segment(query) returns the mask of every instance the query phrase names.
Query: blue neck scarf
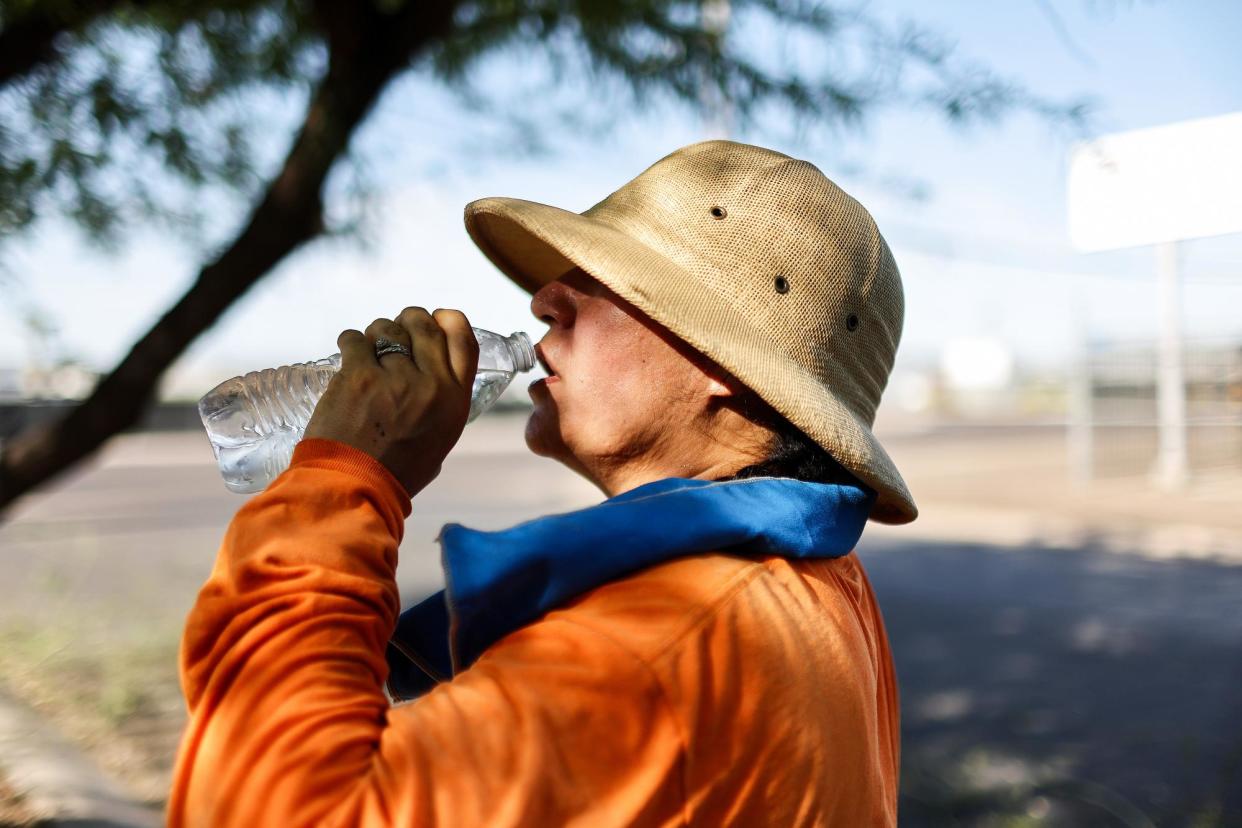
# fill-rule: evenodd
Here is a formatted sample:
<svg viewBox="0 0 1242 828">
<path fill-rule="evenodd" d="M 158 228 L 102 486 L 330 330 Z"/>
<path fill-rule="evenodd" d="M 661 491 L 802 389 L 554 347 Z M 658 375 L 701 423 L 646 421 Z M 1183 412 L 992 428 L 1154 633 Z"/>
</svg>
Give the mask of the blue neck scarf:
<svg viewBox="0 0 1242 828">
<path fill-rule="evenodd" d="M 828 558 L 846 555 L 857 545 L 876 495 L 855 486 L 806 482 L 790 478 L 762 477 L 720 482 L 673 477 L 650 482 L 585 509 L 535 519 L 501 531 L 477 531 L 452 522 L 443 526 L 439 538 L 447 588 L 401 614 L 387 651 L 390 670 L 389 691 L 396 700 L 414 698 L 469 666 L 495 641 L 587 591 L 638 570 L 679 557 L 712 551 L 738 555 Z"/>
</svg>

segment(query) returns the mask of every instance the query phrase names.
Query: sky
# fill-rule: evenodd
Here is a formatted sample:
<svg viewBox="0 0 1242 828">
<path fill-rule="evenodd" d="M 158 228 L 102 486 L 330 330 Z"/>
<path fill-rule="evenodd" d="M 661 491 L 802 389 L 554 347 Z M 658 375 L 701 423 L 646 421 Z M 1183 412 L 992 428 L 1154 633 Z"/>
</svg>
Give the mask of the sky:
<svg viewBox="0 0 1242 828">
<path fill-rule="evenodd" d="M 738 136 L 813 162 L 872 211 L 901 268 L 908 306 L 897 373 L 928 370 L 966 341 L 991 340 L 1029 370 L 1054 370 L 1071 358 L 1080 341 L 1146 341 L 1155 337 L 1157 314 L 1154 255 L 1151 247 L 1085 255 L 1070 248 L 1066 222 L 1066 175 L 1075 137 L 1029 114 L 962 129 L 929 112 L 893 109 L 880 112 L 862 128 L 811 145 Z M 447 93 L 410 76 L 391 87 L 354 146 L 372 178 L 376 197 L 368 247 L 337 239 L 317 242 L 289 257 L 178 360 L 164 386 L 167 395 L 195 397 L 228 375 L 333 353 L 338 332 L 412 305 L 461 308 L 477 327 L 541 336 L 546 328 L 530 315 L 528 296 L 493 269 L 464 233 L 461 208 L 475 198 L 504 194 L 583 211 L 675 148 L 713 135 L 696 115 L 669 107 L 622 114 L 604 138 L 560 140 L 552 155 L 527 157 L 499 145 L 495 154 L 477 151 L 495 132 L 480 133 Z M 923 3 L 906 0 L 868 5 L 882 19 L 915 21 L 952 37 L 960 53 L 1052 99 L 1093 99 L 1098 131 L 1106 133 L 1242 111 L 1242 54 L 1235 42 L 1242 25 L 1242 3 L 1219 0 L 1164 2 L 1081 0 Z M 6 253 L 12 280 L 0 286 L 0 370 L 67 356 L 105 371 L 190 283 L 202 262 L 199 251 L 160 234 L 138 233 L 120 255 L 107 255 L 82 243 L 73 230 L 51 221 Z M 1192 341 L 1242 341 L 1242 235 L 1182 242 L 1184 327 Z M 19 320 L 30 306 L 40 309 L 58 331 L 51 343 L 35 339 Z M 501 92 L 523 67 L 502 62 L 487 74 Z M 914 201 L 884 183 L 890 180 L 916 182 L 929 195 Z M 759 49 L 767 48 L 762 32 L 737 31 Z M 276 134 L 268 152 L 283 153 L 285 137 Z M 221 228 L 243 218 L 222 214 Z"/>
</svg>

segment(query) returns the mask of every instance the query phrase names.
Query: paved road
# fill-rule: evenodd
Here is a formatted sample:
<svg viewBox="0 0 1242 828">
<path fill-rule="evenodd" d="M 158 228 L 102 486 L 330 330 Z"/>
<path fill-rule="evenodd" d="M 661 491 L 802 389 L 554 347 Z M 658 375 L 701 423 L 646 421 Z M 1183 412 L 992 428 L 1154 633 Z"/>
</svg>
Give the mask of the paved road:
<svg viewBox="0 0 1242 828">
<path fill-rule="evenodd" d="M 1191 560 L 1160 560 L 1082 545 L 1070 549 L 923 540 L 900 531 L 869 531 L 859 549 L 885 611 L 903 694 L 903 825 L 992 825 L 1003 815 L 1050 824 L 1131 825 L 1242 825 L 1242 566 Z M 108 739 L 73 718 L 64 726 L 94 747 L 96 757 L 145 797 L 158 799 L 180 720 L 169 652 L 225 526 L 242 499 L 223 490 L 199 435 L 159 434 L 128 437 L 93 466 L 61 481 L 50 492 L 28 499 L 0 530 L 0 633 L 7 643 L 37 656 L 22 668 L 44 673 L 15 682 L 33 693 L 54 685 L 59 674 L 103 677 L 82 686 L 100 697 L 120 736 Z M 526 454 L 514 426 L 481 423 L 471 427 L 436 482 L 418 498 L 402 549 L 399 581 L 407 604 L 440 586 L 435 536 L 445 521 L 491 529 L 596 501 L 598 493 L 558 465 Z M 136 699 L 121 695 L 105 680 L 131 661 L 142 683 Z"/>
</svg>

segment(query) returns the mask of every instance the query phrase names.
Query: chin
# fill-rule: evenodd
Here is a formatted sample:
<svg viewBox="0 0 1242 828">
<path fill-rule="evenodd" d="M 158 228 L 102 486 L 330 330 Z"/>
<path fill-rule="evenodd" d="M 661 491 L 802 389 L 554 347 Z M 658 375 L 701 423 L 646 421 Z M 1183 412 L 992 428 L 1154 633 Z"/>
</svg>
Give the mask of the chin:
<svg viewBox="0 0 1242 828">
<path fill-rule="evenodd" d="M 563 447 L 559 438 L 559 423 L 547 423 L 547 415 L 537 403 L 528 419 L 525 428 L 525 442 L 530 451 L 537 456 L 556 457 L 559 453 L 557 449 Z M 549 439 L 550 432 L 556 435 L 554 439 Z"/>
</svg>

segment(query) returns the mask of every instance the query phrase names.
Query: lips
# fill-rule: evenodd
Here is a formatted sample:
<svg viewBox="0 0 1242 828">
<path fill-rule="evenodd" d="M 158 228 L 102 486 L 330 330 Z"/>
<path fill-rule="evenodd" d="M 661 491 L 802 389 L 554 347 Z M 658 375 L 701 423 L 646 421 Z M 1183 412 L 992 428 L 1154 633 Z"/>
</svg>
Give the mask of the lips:
<svg viewBox="0 0 1242 828">
<path fill-rule="evenodd" d="M 534 348 L 537 360 L 550 377 L 556 375 L 555 369 L 551 367 L 541 346 L 537 344 Z"/>
</svg>

